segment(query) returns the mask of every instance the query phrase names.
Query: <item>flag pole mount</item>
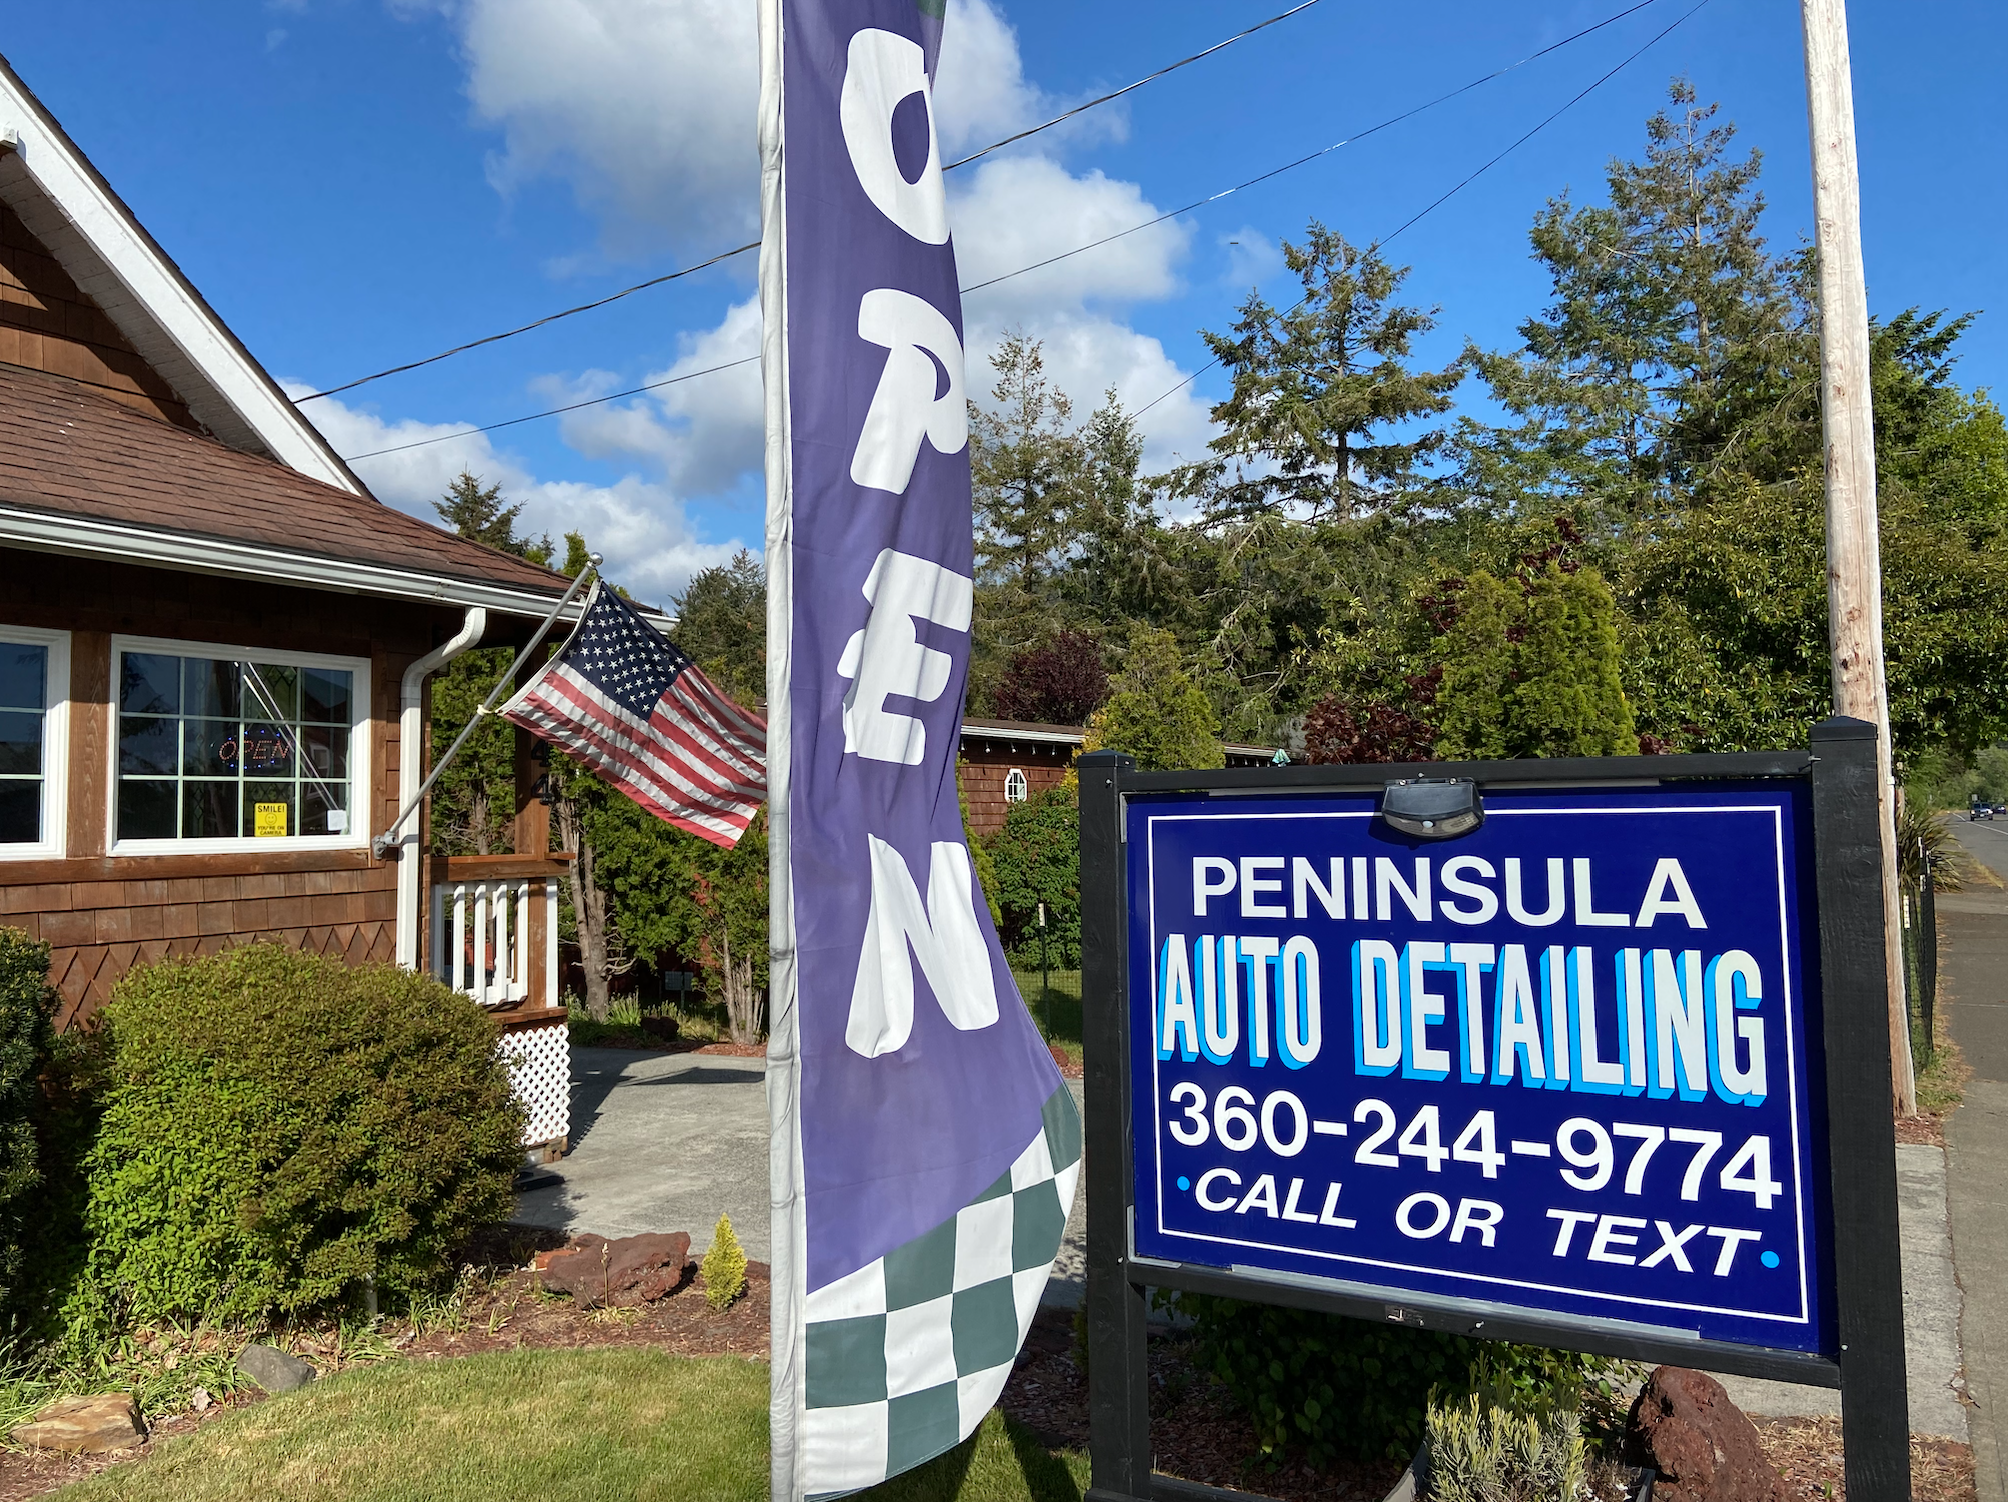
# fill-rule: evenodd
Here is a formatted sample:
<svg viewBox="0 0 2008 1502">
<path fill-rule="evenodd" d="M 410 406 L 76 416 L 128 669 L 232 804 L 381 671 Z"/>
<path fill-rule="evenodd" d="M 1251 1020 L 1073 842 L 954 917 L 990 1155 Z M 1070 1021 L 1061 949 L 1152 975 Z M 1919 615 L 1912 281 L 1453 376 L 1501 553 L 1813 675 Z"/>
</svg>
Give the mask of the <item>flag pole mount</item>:
<svg viewBox="0 0 2008 1502">
<path fill-rule="evenodd" d="M 426 797 L 522 666 L 541 643 L 560 614 L 590 579 L 596 578 L 604 560 L 601 554 L 588 553 L 586 566 L 544 619 L 528 643 L 499 677 L 486 698 L 388 828 L 371 842 L 372 855 L 379 860 L 400 858 L 401 850 L 398 841 L 398 833 Z"/>
</svg>

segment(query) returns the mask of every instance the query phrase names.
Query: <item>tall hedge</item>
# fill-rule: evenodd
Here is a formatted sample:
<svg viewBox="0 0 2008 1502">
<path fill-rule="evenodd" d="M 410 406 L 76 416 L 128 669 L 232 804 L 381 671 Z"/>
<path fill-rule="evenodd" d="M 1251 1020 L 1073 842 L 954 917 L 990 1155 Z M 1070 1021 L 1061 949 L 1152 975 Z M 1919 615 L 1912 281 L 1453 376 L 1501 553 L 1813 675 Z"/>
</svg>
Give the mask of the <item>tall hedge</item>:
<svg viewBox="0 0 2008 1502">
<path fill-rule="evenodd" d="M 86 1290 L 132 1318 L 249 1317 L 298 1311 L 354 1298 L 367 1278 L 394 1295 L 433 1284 L 450 1272 L 450 1254 L 469 1232 L 507 1216 L 523 1127 L 492 1022 L 475 1003 L 436 980 L 384 965 L 357 967 L 273 945 L 254 945 L 202 959 L 166 961 L 132 971 L 117 985 L 103 1015 L 110 1057 L 101 1130 L 87 1157 L 89 1260 Z"/>
<path fill-rule="evenodd" d="M 52 1039 L 51 1020 L 58 997 L 48 982 L 50 948 L 18 929 L 0 927 L 0 1307 L 15 1304 L 21 1278 L 23 1221 L 32 1194 L 43 1182 L 36 1137 L 40 1075 L 49 1055 Z"/>
</svg>

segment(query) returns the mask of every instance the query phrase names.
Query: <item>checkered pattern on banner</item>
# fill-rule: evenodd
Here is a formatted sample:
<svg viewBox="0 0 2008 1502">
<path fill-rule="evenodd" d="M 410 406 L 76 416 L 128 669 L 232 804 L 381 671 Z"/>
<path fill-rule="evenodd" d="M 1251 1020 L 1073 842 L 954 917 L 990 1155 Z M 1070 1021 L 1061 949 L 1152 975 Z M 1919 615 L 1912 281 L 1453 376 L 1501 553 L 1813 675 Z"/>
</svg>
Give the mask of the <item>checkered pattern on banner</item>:
<svg viewBox="0 0 2008 1502">
<path fill-rule="evenodd" d="M 950 1219 L 865 1267 L 807 1296 L 805 1421 L 801 1436 L 806 1473 L 829 1496 L 872 1485 L 950 1449 L 971 1433 L 998 1398 L 1015 1361 L 1060 1247 L 1082 1159 L 1080 1119 L 1064 1084 L 1042 1108 L 1042 1129 L 1005 1174 Z"/>
</svg>

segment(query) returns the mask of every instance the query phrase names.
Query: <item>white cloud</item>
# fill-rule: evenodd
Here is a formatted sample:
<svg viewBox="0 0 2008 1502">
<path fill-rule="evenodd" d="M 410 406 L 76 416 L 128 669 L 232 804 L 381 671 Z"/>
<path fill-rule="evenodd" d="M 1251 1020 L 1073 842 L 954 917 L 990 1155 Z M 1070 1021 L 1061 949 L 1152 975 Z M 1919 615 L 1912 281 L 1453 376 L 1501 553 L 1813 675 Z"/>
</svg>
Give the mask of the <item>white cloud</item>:
<svg viewBox="0 0 2008 1502">
<path fill-rule="evenodd" d="M 1280 246 L 1254 226 L 1246 225 L 1219 238 L 1228 255 L 1228 266 L 1222 277 L 1223 286 L 1243 294 L 1286 269 Z"/>
<path fill-rule="evenodd" d="M 429 522 L 439 522 L 433 504 L 464 469 L 502 487 L 504 500 L 525 507 L 516 524 L 520 534 L 560 537 L 567 531 L 581 531 L 589 546 L 605 555 L 608 575 L 648 603 L 664 605 L 696 571 L 729 560 L 742 544 L 737 540 L 716 544 L 698 541 L 687 522 L 683 504 L 671 487 L 630 474 L 611 485 L 539 480 L 515 457 L 496 449 L 488 436 L 463 423 L 430 424 L 410 419 L 391 421 L 325 397 L 305 409 L 340 454 L 359 455 L 459 434 L 446 440 L 356 461 L 351 465 L 380 501 Z M 313 388 L 289 381 L 284 388 L 296 398 Z"/>
<path fill-rule="evenodd" d="M 1144 224 L 1161 213 L 1135 184 L 1105 177 L 1098 169 L 1077 177 L 1044 155 L 986 161 L 950 197 L 950 216 L 962 285 L 970 287 Z M 1175 268 L 1185 251 L 1191 231 L 1174 219 L 972 293 L 965 303 L 972 317 L 990 319 L 1028 310 L 1076 307 L 1094 298 L 1130 302 L 1167 297 L 1179 288 Z"/>
<path fill-rule="evenodd" d="M 600 224 L 609 253 L 671 247 L 688 256 L 751 237 L 757 228 L 755 8 L 745 0 L 388 0 L 394 7 L 449 15 L 460 39 L 475 116 L 502 132 L 490 178 L 505 195 L 537 179 L 562 180 Z M 1047 367 L 1085 415 L 1112 383 L 1132 410 L 1165 394 L 1184 376 L 1158 342 L 1122 321 L 1127 305 L 1176 295 L 1192 231 L 1173 220 L 989 287 L 967 299 L 970 387 L 988 391 L 985 357 L 1007 327 L 1047 341 Z M 1127 116 L 1110 106 L 950 177 L 950 211 L 963 284 L 975 284 L 1129 229 L 1161 213 L 1136 184 L 1066 168 L 1053 153 L 1094 134 L 1122 136 Z M 683 524 L 676 497 L 713 496 L 758 484 L 762 417 L 757 364 L 745 366 L 563 417 L 564 441 L 588 459 L 636 464 L 652 476 L 614 499 Z M 1050 117 L 1066 105 L 1025 77 L 1015 32 L 998 0 L 951 0 L 938 78 L 937 113 L 944 150 L 953 158 Z M 758 351 L 757 301 L 733 304 L 714 327 L 685 334 L 675 364 L 635 379 L 597 370 L 536 383 L 551 405 L 696 372 Z M 413 498 L 418 515 L 472 453 L 500 477 L 509 461 L 473 438 L 371 462 L 370 481 Z M 1162 401 L 1145 419 L 1148 465 L 1201 452 L 1208 427 L 1188 389 Z M 522 474 L 523 499 L 552 509 L 584 503 Z M 337 445 L 349 451 L 389 446 L 398 439 L 377 436 Z"/>
<path fill-rule="evenodd" d="M 626 404 L 589 408 L 563 418 L 563 436 L 570 446 L 591 458 L 640 457 L 660 465 L 669 484 L 684 495 L 713 495 L 729 489 L 762 463 L 764 418 L 759 364 L 744 364 L 712 374 L 699 374 L 759 354 L 760 320 L 757 299 L 750 298 L 730 308 L 717 328 L 683 336 L 681 357 L 666 369 L 648 373 L 639 384 L 650 384 L 688 377 Z"/>
<path fill-rule="evenodd" d="M 581 206 L 598 218 L 612 248 L 625 252 L 670 245 L 687 252 L 711 251 L 757 233 L 756 70 L 755 7 L 746 0 L 466 0 L 452 9 L 468 70 L 467 91 L 479 119 L 502 130 L 504 145 L 490 160 L 490 179 L 504 195 L 531 181 L 553 176 L 568 183 Z"/>
</svg>

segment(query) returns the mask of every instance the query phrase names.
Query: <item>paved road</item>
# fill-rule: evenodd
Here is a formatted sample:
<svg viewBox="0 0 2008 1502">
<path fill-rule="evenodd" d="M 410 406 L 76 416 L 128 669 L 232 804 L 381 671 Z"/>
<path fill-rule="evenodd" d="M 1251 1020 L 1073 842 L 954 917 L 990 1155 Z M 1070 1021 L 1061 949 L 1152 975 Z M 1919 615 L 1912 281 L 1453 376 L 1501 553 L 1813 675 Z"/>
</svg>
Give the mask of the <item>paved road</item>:
<svg viewBox="0 0 2008 1502">
<path fill-rule="evenodd" d="M 1974 1074 L 1964 1087 L 1964 1104 L 1948 1119 L 1949 1195 L 1955 1262 L 1966 1298 L 1961 1330 L 1966 1382 L 1976 1407 L 1969 1409 L 1979 1502 L 2008 1502 L 2008 894 L 1979 890 L 1938 898 L 1945 955 L 1943 988 L 1950 1028 Z M 1953 827 L 1969 853 L 2008 880 L 2008 820 L 1982 824 L 1958 820 Z"/>
</svg>

